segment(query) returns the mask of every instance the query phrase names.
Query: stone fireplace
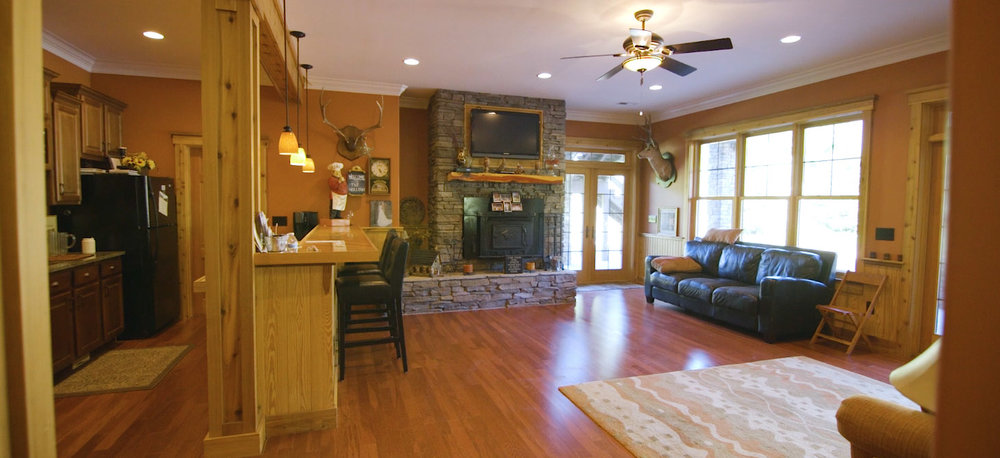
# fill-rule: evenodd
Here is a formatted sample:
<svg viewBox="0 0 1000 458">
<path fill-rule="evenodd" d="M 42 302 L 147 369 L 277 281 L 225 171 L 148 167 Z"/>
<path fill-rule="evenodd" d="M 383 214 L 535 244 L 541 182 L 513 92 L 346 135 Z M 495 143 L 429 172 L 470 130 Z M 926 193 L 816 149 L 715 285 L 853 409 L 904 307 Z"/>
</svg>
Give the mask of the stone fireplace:
<svg viewBox="0 0 1000 458">
<path fill-rule="evenodd" d="M 457 149 L 464 147 L 464 109 L 466 104 L 541 110 L 543 114 L 542 151 L 562 151 L 565 144 L 565 101 L 559 100 L 445 90 L 439 90 L 430 98 L 429 111 L 430 166 L 429 219 L 430 241 L 439 252 L 445 269 L 453 272 L 461 263 L 474 263 L 477 271 L 490 271 L 496 264 L 494 256 L 503 255 L 494 251 L 490 257 L 468 251 L 471 242 L 463 241 L 465 229 L 465 198 L 489 199 L 493 193 L 507 194 L 518 193 L 523 201 L 537 202 L 539 231 L 537 243 L 540 250 L 538 258 L 544 263 L 538 267 L 545 267 L 553 255 L 558 255 L 561 250 L 564 189 L 562 183 L 549 184 L 448 181 L 448 174 L 455 170 Z M 534 168 L 532 161 L 524 161 L 525 168 Z"/>
</svg>

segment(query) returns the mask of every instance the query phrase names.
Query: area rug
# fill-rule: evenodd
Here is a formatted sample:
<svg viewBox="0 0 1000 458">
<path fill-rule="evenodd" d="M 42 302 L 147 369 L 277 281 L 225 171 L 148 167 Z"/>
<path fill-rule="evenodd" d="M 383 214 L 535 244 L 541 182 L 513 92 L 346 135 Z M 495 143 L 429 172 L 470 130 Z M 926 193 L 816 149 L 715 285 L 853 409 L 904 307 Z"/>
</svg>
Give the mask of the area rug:
<svg viewBox="0 0 1000 458">
<path fill-rule="evenodd" d="M 156 386 L 160 381 L 181 359 L 191 349 L 189 345 L 133 349 L 111 350 L 101 355 L 84 367 L 60 382 L 54 388 L 55 398 L 149 389 Z"/>
<path fill-rule="evenodd" d="M 862 394 L 919 409 L 889 385 L 806 357 L 790 357 L 749 363 L 585 383 L 558 388 L 578 407 L 636 456 L 748 457 L 850 457 L 849 443 L 837 432 L 835 414 L 842 400 L 852 395 Z"/>
</svg>

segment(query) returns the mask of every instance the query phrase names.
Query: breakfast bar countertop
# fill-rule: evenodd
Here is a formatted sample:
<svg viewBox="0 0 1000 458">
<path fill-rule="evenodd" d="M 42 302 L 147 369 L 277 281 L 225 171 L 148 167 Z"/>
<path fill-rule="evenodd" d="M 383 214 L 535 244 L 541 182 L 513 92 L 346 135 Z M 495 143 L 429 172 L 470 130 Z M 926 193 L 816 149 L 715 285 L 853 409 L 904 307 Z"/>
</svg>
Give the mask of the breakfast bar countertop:
<svg viewBox="0 0 1000 458">
<path fill-rule="evenodd" d="M 74 268 L 80 266 L 101 261 L 125 255 L 125 251 L 102 251 L 83 258 L 70 260 L 52 261 L 49 262 L 49 273 L 51 273 Z M 71 254 L 75 254 L 79 255 L 79 253 L 69 253 Z"/>
<path fill-rule="evenodd" d="M 254 265 L 261 266 L 322 264 L 336 264 L 348 262 L 377 262 L 380 252 L 360 227 L 350 226 L 333 226 L 319 225 L 307 234 L 299 243 L 298 249 L 294 251 L 254 253 Z"/>
</svg>

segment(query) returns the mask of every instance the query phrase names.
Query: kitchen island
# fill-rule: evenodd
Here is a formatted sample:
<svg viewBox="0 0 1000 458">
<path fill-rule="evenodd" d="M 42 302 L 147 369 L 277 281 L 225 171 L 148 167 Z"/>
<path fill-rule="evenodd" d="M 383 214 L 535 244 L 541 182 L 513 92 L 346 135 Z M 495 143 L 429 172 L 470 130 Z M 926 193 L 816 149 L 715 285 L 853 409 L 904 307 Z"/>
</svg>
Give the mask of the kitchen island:
<svg viewBox="0 0 1000 458">
<path fill-rule="evenodd" d="M 258 409 L 264 417 L 267 436 L 271 436 L 336 427 L 337 414 L 336 299 L 334 288 L 337 265 L 346 262 L 376 262 L 380 252 L 360 228 L 349 226 L 332 227 L 321 225 L 313 229 L 300 243 L 296 251 L 260 253 L 254 254 L 255 335 Z"/>
</svg>

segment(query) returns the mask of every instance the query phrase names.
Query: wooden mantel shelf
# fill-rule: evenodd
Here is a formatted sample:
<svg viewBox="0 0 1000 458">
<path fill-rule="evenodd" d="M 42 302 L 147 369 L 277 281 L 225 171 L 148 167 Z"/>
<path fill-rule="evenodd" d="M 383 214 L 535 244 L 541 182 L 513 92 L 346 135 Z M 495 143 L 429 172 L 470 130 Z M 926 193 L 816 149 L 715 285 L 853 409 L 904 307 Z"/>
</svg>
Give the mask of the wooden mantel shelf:
<svg viewBox="0 0 1000 458">
<path fill-rule="evenodd" d="M 544 184 L 558 184 L 563 182 L 563 176 L 536 175 L 522 174 L 511 174 L 459 172 L 450 172 L 446 180 L 450 181 L 488 182 L 511 183 Z"/>
</svg>

